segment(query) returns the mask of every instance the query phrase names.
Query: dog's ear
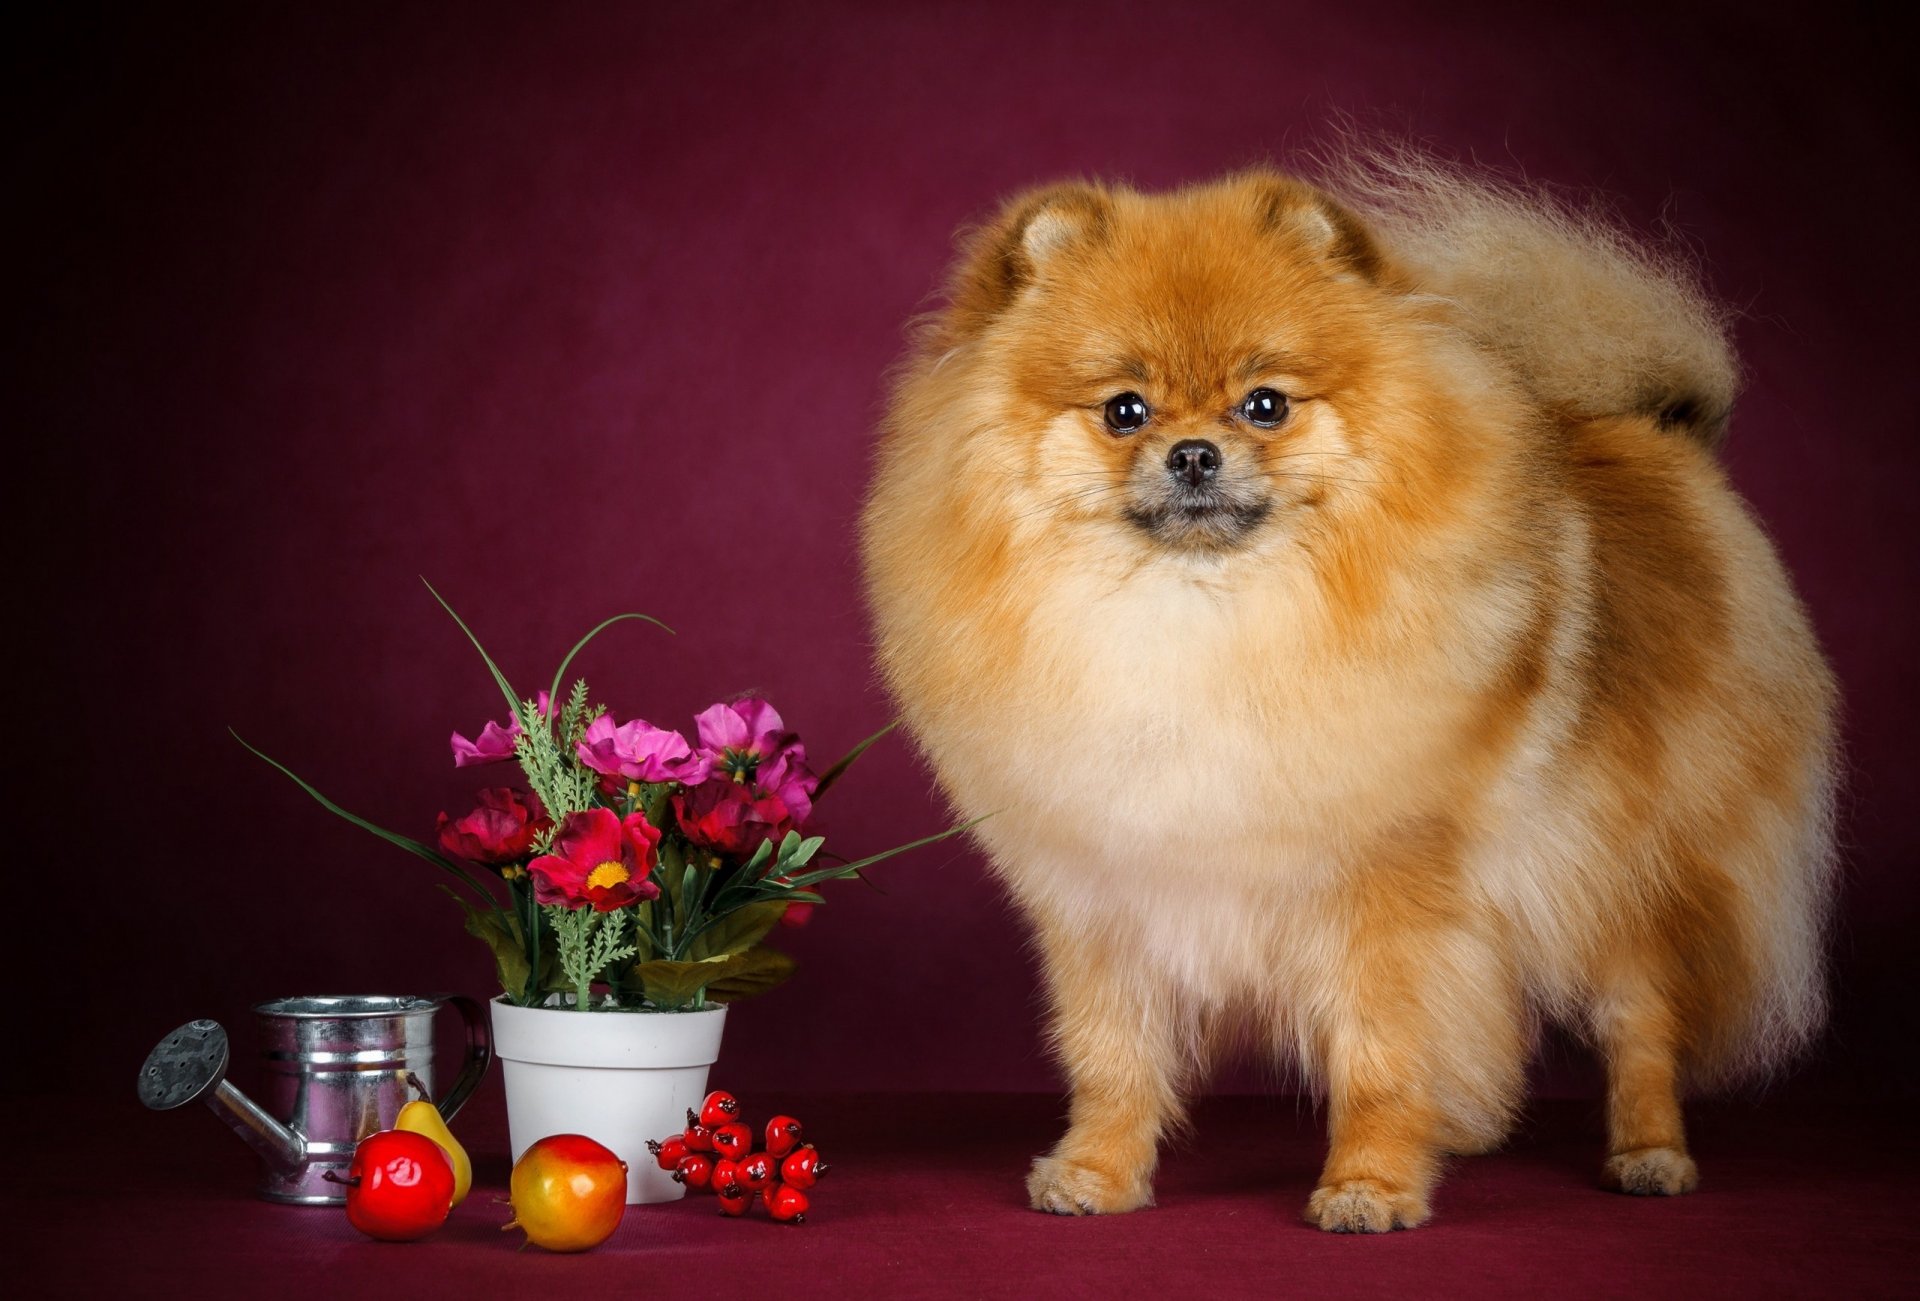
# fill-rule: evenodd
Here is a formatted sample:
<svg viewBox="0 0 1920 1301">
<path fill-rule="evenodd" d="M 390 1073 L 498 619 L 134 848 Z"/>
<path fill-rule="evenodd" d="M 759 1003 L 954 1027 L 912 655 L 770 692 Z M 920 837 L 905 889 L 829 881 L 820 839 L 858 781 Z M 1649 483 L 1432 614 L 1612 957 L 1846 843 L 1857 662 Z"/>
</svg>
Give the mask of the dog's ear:
<svg viewBox="0 0 1920 1301">
<path fill-rule="evenodd" d="M 1010 305 L 1024 289 L 1041 279 L 1048 264 L 1077 247 L 1092 245 L 1107 238 L 1113 203 L 1108 191 L 1090 184 L 1074 182 L 1052 185 L 1021 194 L 1005 204 L 995 219 L 965 237 L 950 289 L 950 326 L 955 337 L 969 336 Z"/>
<path fill-rule="evenodd" d="M 1386 270 L 1386 258 L 1369 230 L 1357 215 L 1314 186 L 1276 172 L 1262 170 L 1244 174 L 1243 181 L 1251 195 L 1255 222 L 1264 230 L 1293 241 L 1310 254 L 1330 262 L 1344 272 L 1368 281 L 1380 281 Z"/>
</svg>

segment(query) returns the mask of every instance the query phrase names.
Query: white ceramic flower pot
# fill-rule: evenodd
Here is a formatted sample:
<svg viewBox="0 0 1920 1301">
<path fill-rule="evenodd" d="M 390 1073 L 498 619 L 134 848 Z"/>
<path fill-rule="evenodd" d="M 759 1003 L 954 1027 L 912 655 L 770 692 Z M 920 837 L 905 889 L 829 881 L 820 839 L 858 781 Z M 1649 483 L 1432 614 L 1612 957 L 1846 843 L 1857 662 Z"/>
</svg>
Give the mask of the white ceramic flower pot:
<svg viewBox="0 0 1920 1301">
<path fill-rule="evenodd" d="M 584 1134 L 609 1148 L 628 1165 L 628 1204 L 663 1202 L 683 1197 L 686 1189 L 658 1166 L 646 1143 L 685 1129 L 687 1108 L 697 1109 L 705 1096 L 709 1069 L 718 1056 L 726 1007 L 690 1012 L 582 1012 L 553 1008 L 524 1008 L 496 999 L 492 1004 L 495 1055 L 503 1069 L 507 1096 L 510 1145 L 515 1162 L 538 1139 L 560 1133 Z"/>
</svg>

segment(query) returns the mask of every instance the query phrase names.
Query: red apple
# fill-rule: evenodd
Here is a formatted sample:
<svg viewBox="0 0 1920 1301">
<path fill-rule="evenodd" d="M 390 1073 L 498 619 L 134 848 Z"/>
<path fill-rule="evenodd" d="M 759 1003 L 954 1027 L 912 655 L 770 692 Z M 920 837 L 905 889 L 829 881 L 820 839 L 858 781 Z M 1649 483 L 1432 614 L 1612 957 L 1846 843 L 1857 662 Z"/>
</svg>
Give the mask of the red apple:
<svg viewBox="0 0 1920 1301">
<path fill-rule="evenodd" d="M 346 1211 L 350 1224 L 373 1238 L 389 1241 L 411 1241 L 425 1236 L 445 1222 L 451 1208 L 455 1187 L 454 1168 L 444 1149 L 427 1136 L 410 1131 L 392 1130 L 373 1133 L 357 1145 L 345 1180 L 333 1180 L 348 1184 Z"/>
</svg>

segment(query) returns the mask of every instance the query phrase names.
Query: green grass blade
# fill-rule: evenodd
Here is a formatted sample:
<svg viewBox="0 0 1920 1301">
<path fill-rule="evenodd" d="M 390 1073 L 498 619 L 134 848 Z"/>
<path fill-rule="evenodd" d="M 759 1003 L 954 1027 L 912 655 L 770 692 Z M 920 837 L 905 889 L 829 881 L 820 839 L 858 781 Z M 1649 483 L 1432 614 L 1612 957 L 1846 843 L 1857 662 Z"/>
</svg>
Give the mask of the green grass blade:
<svg viewBox="0 0 1920 1301">
<path fill-rule="evenodd" d="M 791 885 L 802 888 L 827 880 L 841 879 L 857 875 L 863 869 L 902 853 L 956 836 L 978 825 L 992 815 L 988 814 L 944 831 L 844 865 L 810 872 L 791 878 Z"/>
<path fill-rule="evenodd" d="M 817 801 L 867 749 L 900 725 L 900 720 L 895 719 L 856 745 L 821 777 L 812 797 Z"/>
<path fill-rule="evenodd" d="M 285 766 L 251 745 L 230 728 L 230 734 L 247 750 L 285 775 L 328 811 L 379 838 L 442 868 L 463 882 L 492 907 L 499 908 L 496 898 L 472 874 L 423 843 L 384 829 L 342 808 Z"/>
<path fill-rule="evenodd" d="M 764 890 L 751 896 L 747 902 L 752 903 L 770 902 L 791 903 L 825 903 L 824 897 L 812 890 L 781 890 Z"/>
<path fill-rule="evenodd" d="M 557 701 L 562 683 L 567 671 L 577 654 L 589 644 L 599 633 L 616 623 L 629 620 L 639 620 L 651 623 L 672 635 L 676 635 L 673 629 L 651 616 L 635 612 L 629 612 L 614 616 L 600 623 L 577 642 L 564 658 L 554 676 L 549 694 L 550 699 Z"/>
<path fill-rule="evenodd" d="M 422 575 L 422 581 L 434 598 L 453 619 L 477 650 L 509 704 L 510 717 L 517 720 L 520 715 L 521 701 L 495 662 L 488 654 L 473 632 L 434 587 Z"/>
</svg>

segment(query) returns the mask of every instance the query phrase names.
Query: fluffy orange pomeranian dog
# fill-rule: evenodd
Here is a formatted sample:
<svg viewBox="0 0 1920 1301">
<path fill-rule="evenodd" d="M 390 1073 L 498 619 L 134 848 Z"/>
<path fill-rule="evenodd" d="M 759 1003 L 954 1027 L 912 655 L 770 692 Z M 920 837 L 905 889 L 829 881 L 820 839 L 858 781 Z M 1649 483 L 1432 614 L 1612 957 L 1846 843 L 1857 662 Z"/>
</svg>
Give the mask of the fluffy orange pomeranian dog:
<svg viewBox="0 0 1920 1301">
<path fill-rule="evenodd" d="M 1151 1203 L 1158 1144 L 1219 1047 L 1251 1032 L 1304 1070 L 1328 1101 L 1330 1151 L 1305 1216 L 1325 1230 L 1377 1232 L 1424 1222 L 1444 1155 L 1490 1150 L 1509 1132 L 1538 1022 L 1551 1018 L 1590 1038 L 1608 1065 L 1606 1186 L 1634 1194 L 1684 1194 L 1698 1182 L 1683 1132 L 1681 1093 L 1768 1067 L 1810 1038 L 1823 1015 L 1821 935 L 1831 872 L 1835 686 L 1778 557 L 1714 459 L 1737 382 L 1722 323 L 1686 268 L 1551 198 L 1405 153 L 1381 152 L 1315 184 L 1263 169 L 1164 194 L 1076 182 L 1025 193 L 966 240 L 943 307 L 925 321 L 893 394 L 862 534 L 884 678 L 953 804 L 974 816 L 995 870 L 1034 928 L 1071 1104 L 1068 1131 L 1026 1181 L 1033 1207 L 1061 1214 L 1124 1212 Z"/>
</svg>

